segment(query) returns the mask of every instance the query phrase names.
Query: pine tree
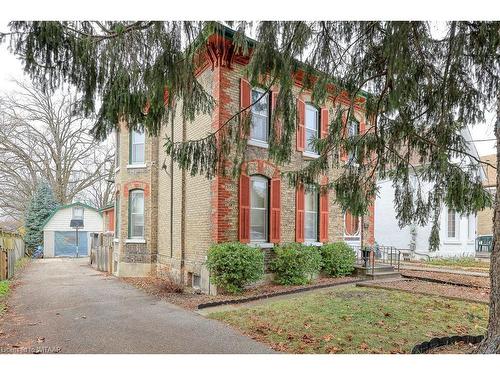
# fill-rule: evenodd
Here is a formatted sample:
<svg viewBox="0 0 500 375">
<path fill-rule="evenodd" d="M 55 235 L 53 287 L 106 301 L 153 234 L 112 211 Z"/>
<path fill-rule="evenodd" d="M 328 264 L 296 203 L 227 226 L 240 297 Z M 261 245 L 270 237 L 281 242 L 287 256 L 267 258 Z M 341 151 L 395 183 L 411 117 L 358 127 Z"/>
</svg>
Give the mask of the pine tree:
<svg viewBox="0 0 500 375">
<path fill-rule="evenodd" d="M 233 38 L 236 53 L 249 57 L 246 73 L 250 83 L 279 88 L 273 124 L 279 119 L 282 125 L 280 137 L 271 126 L 269 154 L 274 163 L 285 166 L 290 159 L 296 119 L 295 98 L 292 91 L 297 73 L 303 76 L 303 90 L 310 91 L 315 104 L 322 105 L 327 97 L 342 98 L 350 104 L 347 108 L 338 107 L 331 115 L 328 137 L 314 142 L 321 156 L 302 169 L 285 173 L 290 183 L 314 184 L 322 173 L 331 168 L 341 170 L 338 178 L 322 188 L 334 189 L 337 202 L 355 215 L 364 215 L 376 192 L 376 178 L 391 178 L 395 189 L 397 218 L 401 226 L 433 222 L 430 248 L 436 248 L 439 237 L 438 217 L 443 203 L 464 215 L 491 205 L 491 196 L 483 189 L 476 167 L 457 164 L 452 159 L 473 158 L 462 134 L 466 127 L 484 120 L 485 109 L 500 100 L 500 22 L 448 22 L 442 24 L 438 37 L 429 22 L 295 22 L 261 22 L 257 23 L 255 40 L 244 37 L 249 24 L 245 22 L 229 22 L 234 31 L 214 22 L 11 22 L 11 33 L 2 35 L 10 38 L 12 52 L 22 57 L 25 69 L 35 81 L 51 91 L 64 82 L 74 85 L 85 97 L 77 111 L 87 115 L 96 114 L 95 138 L 105 138 L 122 117 L 132 128 L 143 127 L 154 136 L 164 123 L 172 119 L 178 105 L 183 120 L 190 121 L 197 115 L 211 113 L 215 102 L 195 78 L 195 70 L 208 35 L 215 33 Z M 202 139 L 175 142 L 167 136 L 164 149 L 181 167 L 193 174 L 202 174 L 209 178 L 222 173 L 238 174 L 246 139 L 249 129 L 249 117 L 236 112 L 225 124 Z M 494 248 L 491 259 L 492 287 L 488 336 L 480 349 L 485 352 L 500 352 L 500 215 L 496 204 Z M 344 122 L 352 119 L 354 105 L 364 105 L 368 120 L 366 134 L 350 137 L 344 135 Z M 354 153 L 356 163 L 343 164 L 335 157 L 339 152 Z M 429 193 L 423 191 L 418 181 L 434 184 L 435 188 Z M 500 113 L 498 113 L 496 138 L 500 141 Z M 95 101 L 103 98 L 99 111 Z"/>
<path fill-rule="evenodd" d="M 52 191 L 47 183 L 41 183 L 36 190 L 30 201 L 25 218 L 25 229 L 26 231 L 24 239 L 28 253 L 31 253 L 38 246 L 43 244 L 43 230 L 42 226 L 46 219 L 54 212 L 57 207 L 57 203 L 54 198 Z"/>
</svg>

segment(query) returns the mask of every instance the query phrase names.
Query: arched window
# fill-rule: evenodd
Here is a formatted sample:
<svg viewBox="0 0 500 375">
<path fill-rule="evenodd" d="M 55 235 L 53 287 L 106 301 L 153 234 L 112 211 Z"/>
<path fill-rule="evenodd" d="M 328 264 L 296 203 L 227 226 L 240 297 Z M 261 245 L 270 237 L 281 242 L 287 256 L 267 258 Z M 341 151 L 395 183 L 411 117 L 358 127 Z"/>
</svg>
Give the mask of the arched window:
<svg viewBox="0 0 500 375">
<path fill-rule="evenodd" d="M 141 239 L 144 238 L 144 191 L 139 189 L 135 190 L 131 190 L 129 193 L 129 217 L 128 236 L 130 239 L 139 238 Z"/>
<path fill-rule="evenodd" d="M 314 242 L 318 241 L 319 234 L 318 231 L 319 225 L 318 227 L 319 209 L 318 211 L 319 203 L 319 192 L 315 189 L 306 189 L 304 195 L 305 195 L 304 204 L 304 240 L 307 242 Z"/>
<path fill-rule="evenodd" d="M 250 242 L 268 242 L 269 212 L 269 181 L 266 177 L 259 175 L 254 175 L 250 177 Z"/>
<path fill-rule="evenodd" d="M 360 222 L 359 217 L 355 216 L 354 216 L 348 211 L 346 211 L 344 217 L 344 227 L 345 235 L 349 237 L 358 237 L 360 233 Z"/>
</svg>

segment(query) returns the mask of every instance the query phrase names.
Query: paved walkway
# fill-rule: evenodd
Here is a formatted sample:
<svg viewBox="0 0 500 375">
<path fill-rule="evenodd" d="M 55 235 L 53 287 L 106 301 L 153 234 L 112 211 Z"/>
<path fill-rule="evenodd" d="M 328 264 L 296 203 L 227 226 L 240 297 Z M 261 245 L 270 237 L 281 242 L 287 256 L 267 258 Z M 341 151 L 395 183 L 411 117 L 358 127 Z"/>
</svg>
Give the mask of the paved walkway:
<svg viewBox="0 0 500 375">
<path fill-rule="evenodd" d="M 47 259 L 34 261 L 23 271 L 16 287 L 9 300 L 10 309 L 0 322 L 0 352 L 13 352 L 36 347 L 44 351 L 59 351 L 63 353 L 272 353 L 271 349 L 240 334 L 223 324 L 159 300 L 111 276 L 107 276 L 89 267 L 86 259 Z"/>
</svg>

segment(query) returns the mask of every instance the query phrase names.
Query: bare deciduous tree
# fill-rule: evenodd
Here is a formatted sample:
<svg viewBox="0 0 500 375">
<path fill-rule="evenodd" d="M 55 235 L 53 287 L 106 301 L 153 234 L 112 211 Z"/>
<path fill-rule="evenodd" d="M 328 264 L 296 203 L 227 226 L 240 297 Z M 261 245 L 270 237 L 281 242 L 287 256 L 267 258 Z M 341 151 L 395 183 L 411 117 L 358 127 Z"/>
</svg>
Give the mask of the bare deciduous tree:
<svg viewBox="0 0 500 375">
<path fill-rule="evenodd" d="M 17 82 L 18 89 L 14 92 L 3 96 L 0 100 L 0 190 L 0 210 L 4 215 L 16 218 L 22 217 L 33 192 L 41 181 L 47 181 L 53 190 L 55 198 L 61 204 L 69 203 L 75 198 L 84 196 L 92 189 L 108 178 L 109 170 L 106 166 L 112 164 L 113 156 L 111 147 L 98 142 L 89 133 L 92 124 L 84 117 L 75 114 L 74 108 L 78 103 L 78 98 L 69 92 L 53 95 L 29 84 Z"/>
</svg>

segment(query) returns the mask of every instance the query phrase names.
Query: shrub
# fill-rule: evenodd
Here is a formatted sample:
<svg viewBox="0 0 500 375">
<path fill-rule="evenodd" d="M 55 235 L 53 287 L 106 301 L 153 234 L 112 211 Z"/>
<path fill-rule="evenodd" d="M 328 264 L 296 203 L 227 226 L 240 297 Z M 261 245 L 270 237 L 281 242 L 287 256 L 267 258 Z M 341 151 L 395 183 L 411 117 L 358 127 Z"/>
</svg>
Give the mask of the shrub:
<svg viewBox="0 0 500 375">
<path fill-rule="evenodd" d="M 275 282 L 279 284 L 288 285 L 298 285 L 307 284 L 321 269 L 322 262 L 319 248 L 314 246 L 308 246 L 298 243 L 293 243 L 275 247 L 275 256 L 270 265 L 271 271 L 275 273 Z"/>
<path fill-rule="evenodd" d="M 321 251 L 323 267 L 323 272 L 330 276 L 338 277 L 351 274 L 354 269 L 354 266 L 356 258 L 355 254 L 352 248 L 344 242 L 333 242 L 335 243 L 326 244 L 321 247 Z"/>
<path fill-rule="evenodd" d="M 225 243 L 212 246 L 209 250 L 206 264 L 211 274 L 211 279 L 214 284 L 228 292 L 233 293 L 241 292 L 245 284 L 257 281 L 263 276 L 264 270 L 264 254 L 260 248 L 256 248 L 240 243 Z"/>
</svg>

